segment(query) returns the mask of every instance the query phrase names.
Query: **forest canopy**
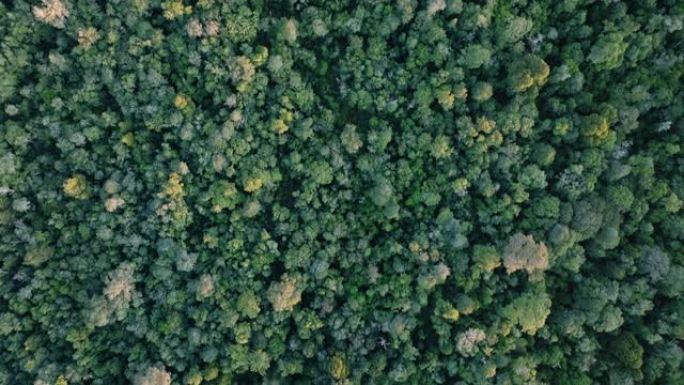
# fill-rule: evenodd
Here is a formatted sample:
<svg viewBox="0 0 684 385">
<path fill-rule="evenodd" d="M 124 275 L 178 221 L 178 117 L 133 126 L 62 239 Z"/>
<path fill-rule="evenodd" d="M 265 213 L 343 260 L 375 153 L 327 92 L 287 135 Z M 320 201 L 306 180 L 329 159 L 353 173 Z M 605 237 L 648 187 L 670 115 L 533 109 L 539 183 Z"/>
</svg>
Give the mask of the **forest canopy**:
<svg viewBox="0 0 684 385">
<path fill-rule="evenodd" d="M 281 0 L 12 0 L 0 4 L 0 385 L 225 385 L 229 384 L 684 385 L 684 2 L 677 0 Z"/>
</svg>

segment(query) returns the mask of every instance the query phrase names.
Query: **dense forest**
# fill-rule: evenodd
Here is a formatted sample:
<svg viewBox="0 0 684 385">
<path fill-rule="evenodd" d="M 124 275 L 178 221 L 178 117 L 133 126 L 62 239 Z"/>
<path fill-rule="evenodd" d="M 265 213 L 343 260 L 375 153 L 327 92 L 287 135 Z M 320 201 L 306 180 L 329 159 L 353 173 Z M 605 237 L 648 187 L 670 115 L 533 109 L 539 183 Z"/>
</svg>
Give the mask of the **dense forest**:
<svg viewBox="0 0 684 385">
<path fill-rule="evenodd" d="M 684 2 L 677 0 L 9 0 L 0 5 L 0 385 L 226 385 L 231 384 L 684 385 L 684 17 Z"/>
</svg>

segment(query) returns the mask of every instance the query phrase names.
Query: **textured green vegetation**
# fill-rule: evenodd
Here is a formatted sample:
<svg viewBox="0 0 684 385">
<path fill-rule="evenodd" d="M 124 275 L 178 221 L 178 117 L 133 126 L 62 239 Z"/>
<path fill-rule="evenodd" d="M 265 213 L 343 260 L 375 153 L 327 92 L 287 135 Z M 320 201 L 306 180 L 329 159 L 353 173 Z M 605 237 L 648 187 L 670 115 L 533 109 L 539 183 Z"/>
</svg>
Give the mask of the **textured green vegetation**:
<svg viewBox="0 0 684 385">
<path fill-rule="evenodd" d="M 684 3 L 680 0 L 281 0 L 13 0 L 0 4 L 0 385 L 104 385 L 335 384 L 580 385 L 684 385 L 684 153 Z"/>
</svg>

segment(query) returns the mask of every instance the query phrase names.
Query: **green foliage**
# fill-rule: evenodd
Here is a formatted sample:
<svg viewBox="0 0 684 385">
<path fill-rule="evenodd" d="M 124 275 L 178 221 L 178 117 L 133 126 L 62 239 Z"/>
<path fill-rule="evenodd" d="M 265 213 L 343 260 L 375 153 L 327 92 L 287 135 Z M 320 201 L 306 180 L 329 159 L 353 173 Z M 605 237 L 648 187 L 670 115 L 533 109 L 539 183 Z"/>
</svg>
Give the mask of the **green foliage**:
<svg viewBox="0 0 684 385">
<path fill-rule="evenodd" d="M 259 315 L 260 309 L 260 299 L 254 293 L 250 291 L 246 291 L 241 294 L 238 298 L 236 303 L 237 309 L 241 314 L 249 318 L 255 318 Z"/>
<path fill-rule="evenodd" d="M 631 369 L 640 369 L 643 364 L 644 349 L 632 333 L 624 333 L 614 338 L 609 346 L 610 351 L 622 364 Z"/>
<path fill-rule="evenodd" d="M 521 330 L 527 334 L 534 335 L 538 330 L 544 326 L 547 318 L 551 312 L 551 298 L 545 292 L 537 290 L 538 291 L 527 292 L 520 296 L 514 299 L 512 303 L 503 308 L 502 312 L 505 318 L 509 320 L 514 324 L 519 325 Z"/>
<path fill-rule="evenodd" d="M 492 54 L 491 50 L 478 44 L 468 45 L 462 52 L 461 55 L 462 58 L 461 61 L 464 66 L 469 69 L 476 69 L 486 64 L 491 58 Z"/>
<path fill-rule="evenodd" d="M 592 63 L 603 69 L 612 69 L 618 67 L 621 63 L 628 46 L 628 43 L 624 41 L 624 34 L 617 32 L 611 32 L 600 37 L 591 48 L 588 58 Z"/>
<path fill-rule="evenodd" d="M 547 63 L 536 55 L 529 54 L 515 59 L 510 68 L 509 79 L 511 87 L 514 91 L 519 92 L 524 91 L 533 86 L 542 86 L 546 81 L 550 73 L 550 68 Z"/>
<path fill-rule="evenodd" d="M 210 385 L 229 384 L 457 384 L 461 385 L 614 384 L 684 384 L 684 224 L 683 8 L 680 1 L 560 1 L 384 0 L 362 2 L 230 0 L 16 0 L 0 4 L 0 384 Z"/>
</svg>

